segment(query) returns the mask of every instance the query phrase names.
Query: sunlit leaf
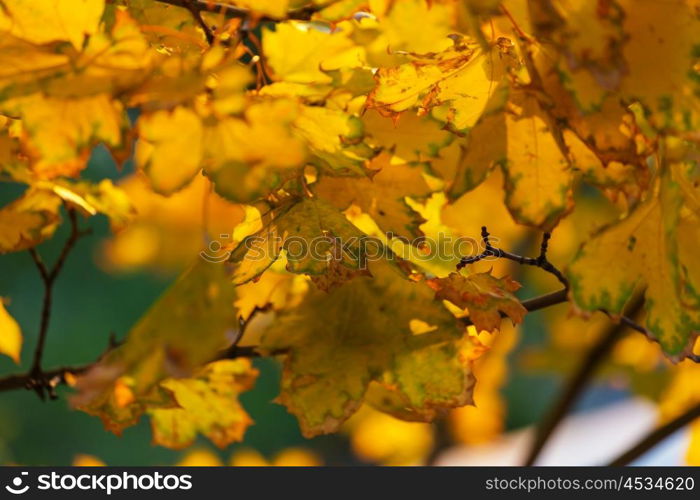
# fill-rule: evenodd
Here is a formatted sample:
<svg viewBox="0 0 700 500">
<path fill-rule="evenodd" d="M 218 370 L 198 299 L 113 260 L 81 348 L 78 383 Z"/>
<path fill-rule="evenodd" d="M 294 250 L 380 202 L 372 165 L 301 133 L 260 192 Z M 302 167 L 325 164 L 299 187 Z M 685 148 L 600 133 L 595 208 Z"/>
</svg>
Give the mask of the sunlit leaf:
<svg viewBox="0 0 700 500">
<path fill-rule="evenodd" d="M 146 408 L 159 407 L 176 407 L 172 393 L 157 384 L 169 377 L 185 377 L 210 360 L 232 340 L 238 327 L 234 306 L 235 290 L 228 280 L 225 265 L 208 262 L 202 259 L 182 275 L 129 332 L 124 344 L 112 351 L 78 379 L 77 386 L 79 392 L 73 399 L 73 404 L 82 410 L 101 417 L 107 428 L 115 432 L 135 423 Z M 199 334 L 192 336 L 194 330 Z"/>
<path fill-rule="evenodd" d="M 10 357 L 19 365 L 22 343 L 22 334 L 19 325 L 6 309 L 1 297 L 0 300 L 0 353 Z"/>
<path fill-rule="evenodd" d="M 436 290 L 436 298 L 448 301 L 462 309 L 468 310 L 469 317 L 478 331 L 486 331 L 493 332 L 500 328 L 502 314 L 508 316 L 515 325 L 521 323 L 525 314 L 526 310 L 512 293 L 522 286 L 509 277 L 495 278 L 489 273 L 479 273 L 466 276 L 456 273 L 452 273 L 446 278 L 435 278 L 429 281 L 430 286 Z"/>
<path fill-rule="evenodd" d="M 202 125 L 198 116 L 186 108 L 179 107 L 171 112 L 165 111 L 160 111 L 141 117 L 139 121 L 139 134 L 140 140 L 136 149 L 135 158 L 137 165 L 144 170 L 150 180 L 154 191 L 163 194 L 171 194 L 180 189 L 190 182 L 200 169 L 202 161 Z"/>
<path fill-rule="evenodd" d="M 696 270 L 687 253 L 679 253 L 679 213 L 683 201 L 678 185 L 666 177 L 658 182 L 648 198 L 626 217 L 614 224 L 608 226 L 583 245 L 569 270 L 574 300 L 579 307 L 588 311 L 603 309 L 613 313 L 620 313 L 637 286 L 645 286 L 646 326 L 668 356 L 678 360 L 689 354 L 700 326 L 697 303 L 700 278 L 697 273 L 687 274 L 686 269 Z M 697 245 L 698 232 L 691 232 L 684 243 Z"/>
<path fill-rule="evenodd" d="M 359 408 L 370 381 L 378 381 L 401 393 L 410 405 L 421 408 L 444 408 L 468 404 L 471 400 L 472 380 L 468 361 L 461 358 L 460 353 L 469 344 L 451 314 L 432 298 L 432 292 L 425 284 L 408 282 L 390 264 L 377 262 L 372 268 L 374 278 L 358 277 L 331 293 L 311 291 L 298 308 L 280 314 L 262 338 L 262 348 L 266 350 L 287 350 L 279 401 L 298 417 L 303 433 L 308 436 L 332 432 Z M 409 323 L 414 319 L 419 319 L 435 327 L 434 331 L 418 335 L 412 334 Z"/>
<path fill-rule="evenodd" d="M 61 203 L 61 199 L 51 191 L 43 189 L 30 189 L 18 199 L 0 209 L 0 253 L 14 252 L 33 247 L 52 236 L 60 220 L 59 210 Z"/>
<path fill-rule="evenodd" d="M 200 432 L 222 449 L 234 441 L 241 441 L 246 429 L 253 422 L 238 401 L 239 394 L 250 389 L 254 384 L 257 373 L 248 359 L 218 361 L 208 365 L 192 378 L 178 379 L 167 379 L 161 385 L 173 393 L 179 407 L 168 409 L 155 409 L 150 411 L 154 442 L 169 448 L 179 449 L 191 445 Z"/>
<path fill-rule="evenodd" d="M 284 250 L 287 260 L 287 270 L 291 272 L 318 275 L 327 273 L 333 261 L 352 270 L 367 269 L 365 235 L 350 222 L 346 218 L 341 212 L 326 202 L 319 199 L 304 199 L 302 200 L 288 200 L 279 207 L 272 210 L 269 216 L 270 222 L 259 232 L 243 240 L 239 246 L 232 252 L 231 261 L 238 264 L 232 279 L 234 283 L 241 284 L 254 279 L 267 269 L 280 255 Z M 375 249 L 382 250 L 382 245 L 378 244 Z"/>
</svg>

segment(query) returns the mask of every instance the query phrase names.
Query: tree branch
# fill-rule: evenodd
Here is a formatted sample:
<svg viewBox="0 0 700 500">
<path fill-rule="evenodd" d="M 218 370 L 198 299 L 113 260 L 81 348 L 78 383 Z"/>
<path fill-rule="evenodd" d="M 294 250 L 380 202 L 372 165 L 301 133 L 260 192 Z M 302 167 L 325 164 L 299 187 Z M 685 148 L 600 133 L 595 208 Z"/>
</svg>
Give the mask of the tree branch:
<svg viewBox="0 0 700 500">
<path fill-rule="evenodd" d="M 652 431 L 631 448 L 609 463 L 609 466 L 622 466 L 627 465 L 636 459 L 674 433 L 698 418 L 700 418 L 700 402 L 682 414 L 660 427 Z"/>
<path fill-rule="evenodd" d="M 53 398 L 55 386 L 51 385 L 53 378 L 42 372 L 41 364 L 50 322 L 54 283 L 63 268 L 68 256 L 80 237 L 88 233 L 89 231 L 82 232 L 78 227 L 77 214 L 75 209 L 66 207 L 71 226 L 71 231 L 53 267 L 49 270 L 35 248 L 30 248 L 29 252 L 39 272 L 44 288 L 44 292 L 39 333 L 31 367 L 28 375 L 27 386 L 35 390 L 41 399 L 45 399 L 47 391 L 49 396 Z"/>
<path fill-rule="evenodd" d="M 528 312 L 532 312 L 566 302 L 568 299 L 568 292 L 565 288 L 560 290 L 539 296 L 520 302 Z M 458 320 L 465 326 L 469 326 L 474 325 L 469 317 L 463 317 Z M 501 313 L 501 317 L 505 318 L 507 316 L 503 313 Z"/>
<path fill-rule="evenodd" d="M 51 398 L 55 399 L 55 388 L 66 383 L 66 374 L 79 375 L 86 372 L 106 356 L 111 351 L 120 345 L 111 335 L 107 349 L 94 362 L 80 365 L 61 367 L 41 372 L 39 380 L 34 373 L 10 375 L 0 378 L 0 392 L 21 389 L 30 389 L 37 390 L 40 386 L 43 391 L 47 391 Z M 213 357 L 211 361 L 241 358 L 241 357 L 254 358 L 263 357 L 256 346 L 239 346 L 238 344 L 242 338 L 246 328 L 255 314 L 267 311 L 267 308 L 256 307 L 247 320 L 241 321 L 239 332 L 230 346 Z M 269 357 L 284 354 L 287 350 L 281 349 L 268 353 Z"/>
<path fill-rule="evenodd" d="M 570 378 L 561 392 L 552 408 L 537 428 L 534 439 L 525 461 L 525 465 L 533 465 L 546 445 L 553 432 L 577 400 L 590 381 L 598 367 L 619 339 L 627 326 L 635 323 L 631 320 L 623 321 L 622 319 L 619 323 L 611 324 L 598 341 L 591 348 L 578 368 Z M 634 316 L 640 311 L 643 304 L 643 294 L 637 294 L 628 307 L 627 316 Z"/>
<path fill-rule="evenodd" d="M 548 261 L 546 255 L 548 247 L 548 243 L 551 237 L 551 233 L 547 232 L 543 234 L 539 257 L 534 258 L 521 256 L 492 246 L 489 239 L 490 235 L 486 226 L 482 226 L 481 234 L 485 249 L 482 253 L 475 256 L 463 257 L 457 265 L 458 271 L 467 265 L 492 257 L 508 259 L 517 262 L 522 265 L 528 265 L 540 268 L 553 275 L 564 285 L 565 289 L 569 288 L 568 281 L 561 271 Z"/>
<path fill-rule="evenodd" d="M 66 383 L 66 374 L 79 375 L 86 372 L 96 364 L 99 360 L 91 363 L 79 365 L 61 367 L 41 372 L 45 383 L 44 388 L 49 390 L 50 395 L 56 387 Z M 21 389 L 29 389 L 36 390 L 35 380 L 31 374 L 15 374 L 0 378 L 0 392 Z M 234 359 L 243 357 L 250 358 L 258 358 L 264 356 L 257 351 L 257 346 L 237 346 L 228 349 L 216 356 L 212 361 L 228 359 Z M 281 350 L 270 353 L 271 356 L 282 354 L 286 351 Z"/>
<path fill-rule="evenodd" d="M 277 22 L 285 20 L 298 20 L 305 21 L 310 20 L 313 14 L 323 9 L 334 2 L 329 2 L 321 4 L 316 4 L 288 11 L 284 17 L 280 18 L 269 16 L 256 16 L 250 10 L 238 7 L 231 4 L 219 3 L 214 1 L 204 0 L 157 0 L 158 2 L 201 12 L 205 11 L 222 13 L 229 18 L 235 18 L 247 20 L 251 19 L 260 22 Z"/>
<path fill-rule="evenodd" d="M 210 27 L 206 23 L 201 14 L 202 9 L 197 6 L 196 0 L 185 0 L 184 3 L 186 4 L 183 6 L 189 10 L 195 20 L 203 31 L 208 44 L 211 45 L 213 44 L 215 38 L 213 33 Z"/>
</svg>

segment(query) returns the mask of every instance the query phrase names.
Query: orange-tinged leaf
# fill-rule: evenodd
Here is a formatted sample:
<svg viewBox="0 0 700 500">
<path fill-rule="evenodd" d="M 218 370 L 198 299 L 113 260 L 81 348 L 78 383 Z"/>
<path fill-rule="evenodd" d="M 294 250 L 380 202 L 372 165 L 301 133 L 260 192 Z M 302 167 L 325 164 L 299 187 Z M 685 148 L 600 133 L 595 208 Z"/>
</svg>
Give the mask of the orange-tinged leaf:
<svg viewBox="0 0 700 500">
<path fill-rule="evenodd" d="M 189 446 L 195 441 L 198 433 L 204 435 L 220 448 L 224 448 L 233 442 L 242 440 L 246 429 L 253 422 L 238 401 L 239 394 L 252 388 L 258 373 L 247 359 L 217 361 L 208 365 L 192 378 L 164 380 L 161 385 L 173 392 L 178 408 L 150 410 L 154 443 L 170 448 L 179 449 Z"/>
<path fill-rule="evenodd" d="M 213 467 L 222 466 L 223 464 L 218 455 L 209 449 L 201 449 L 195 448 L 185 454 L 185 456 L 175 465 L 185 467 Z"/>
<path fill-rule="evenodd" d="M 692 466 L 700 466 L 700 422 L 696 422 L 691 425 L 690 430 L 690 444 L 686 454 L 686 464 Z"/>
<path fill-rule="evenodd" d="M 23 196 L 0 209 L 0 254 L 23 250 L 33 247 L 52 236 L 60 220 L 59 211 L 62 200 L 50 190 L 30 188 Z"/>
<path fill-rule="evenodd" d="M 29 156 L 33 163 L 33 170 L 42 178 L 52 178 L 63 176 L 77 176 L 86 165 L 92 146 L 101 142 L 112 148 L 117 148 L 122 145 L 122 136 L 128 126 L 123 107 L 117 102 L 112 100 L 106 95 L 97 95 L 80 98 L 64 99 L 35 95 L 10 100 L 0 104 L 0 108 L 5 112 L 22 118 L 22 127 L 25 134 L 25 147 Z"/>
<path fill-rule="evenodd" d="M 500 278 L 493 277 L 489 271 L 465 276 L 458 273 L 452 273 L 446 278 L 434 278 L 428 281 L 429 285 L 436 290 L 435 297 L 440 300 L 446 300 L 459 307 L 468 311 L 470 319 L 478 331 L 487 331 L 492 332 L 499 329 L 503 315 L 508 316 L 515 325 L 521 323 L 526 312 L 520 301 L 512 294 L 522 286 L 507 276 Z"/>
<path fill-rule="evenodd" d="M 272 465 L 276 467 L 312 467 L 322 465 L 322 461 L 318 454 L 311 450 L 297 447 L 283 449 L 274 457 Z"/>
<path fill-rule="evenodd" d="M 95 456 L 84 454 L 79 454 L 74 457 L 72 464 L 75 467 L 97 467 L 106 466 L 105 462 Z"/>
<path fill-rule="evenodd" d="M 472 127 L 502 90 L 508 66 L 514 63 L 513 55 L 507 50 L 501 54 L 498 48 L 485 52 L 474 42 L 467 38 L 455 37 L 453 47 L 441 53 L 412 56 L 411 62 L 392 68 L 380 69 L 376 76 L 377 86 L 368 98 L 368 107 L 374 108 L 388 117 L 415 107 L 419 113 L 425 113 L 434 107 L 446 103 L 449 107 L 448 120 L 455 129 L 462 130 Z"/>
</svg>

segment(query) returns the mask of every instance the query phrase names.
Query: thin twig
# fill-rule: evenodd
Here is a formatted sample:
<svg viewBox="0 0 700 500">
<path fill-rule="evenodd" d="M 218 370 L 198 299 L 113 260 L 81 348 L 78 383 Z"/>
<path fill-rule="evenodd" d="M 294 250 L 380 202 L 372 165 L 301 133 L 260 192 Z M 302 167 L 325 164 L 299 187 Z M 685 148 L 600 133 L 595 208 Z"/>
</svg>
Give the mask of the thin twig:
<svg viewBox="0 0 700 500">
<path fill-rule="evenodd" d="M 78 226 L 77 213 L 74 208 L 66 208 L 71 226 L 71 232 L 52 268 L 48 269 L 35 247 L 28 250 L 38 270 L 44 286 L 44 292 L 39 333 L 31 367 L 28 375 L 29 379 L 29 384 L 37 393 L 41 399 L 45 399 L 47 388 L 51 397 L 53 393 L 50 381 L 54 377 L 48 377 L 42 371 L 41 364 L 48 332 L 52 307 L 53 289 L 54 284 L 62 269 L 68 256 L 80 237 L 88 233 L 80 230 Z"/>
<path fill-rule="evenodd" d="M 317 12 L 328 6 L 332 2 L 320 4 L 316 4 L 288 11 L 285 16 L 279 18 L 271 16 L 256 16 L 249 10 L 226 3 L 220 3 L 208 0 L 157 0 L 158 2 L 201 12 L 203 11 L 218 12 L 222 13 L 229 18 L 250 19 L 254 19 L 259 22 L 277 22 L 285 20 L 296 20 L 307 21 Z"/>
<path fill-rule="evenodd" d="M 481 232 L 482 240 L 485 246 L 485 250 L 480 254 L 473 256 L 463 257 L 457 265 L 457 270 L 461 269 L 467 265 L 481 261 L 492 257 L 497 258 L 502 258 L 514 261 L 522 265 L 528 265 L 540 268 L 553 275 L 568 289 L 569 285 L 568 281 L 561 271 L 554 266 L 546 257 L 549 239 L 552 237 L 550 233 L 544 233 L 541 245 L 539 256 L 535 258 L 518 255 L 493 246 L 490 244 L 490 236 L 486 226 L 483 226 Z"/>
<path fill-rule="evenodd" d="M 55 387 L 66 383 L 66 374 L 79 375 L 86 372 L 96 364 L 99 360 L 94 362 L 80 365 L 68 366 L 47 370 L 42 372 L 42 376 L 46 384 L 50 384 L 50 388 L 55 389 Z M 14 374 L 0 378 L 0 392 L 21 389 L 31 389 L 36 390 L 35 382 L 33 378 L 30 374 Z M 255 358 L 262 357 L 256 346 L 238 346 L 234 348 L 224 351 L 215 357 L 212 361 L 227 359 L 234 359 L 243 357 L 250 358 Z M 271 355 L 277 355 L 282 354 L 286 351 L 281 350 L 271 353 Z"/>
<path fill-rule="evenodd" d="M 638 442 L 638 443 L 609 463 L 609 466 L 622 466 L 627 465 L 635 460 L 674 433 L 700 417 L 700 402 L 685 412 L 662 426 L 653 430 Z"/>
<path fill-rule="evenodd" d="M 203 9 L 195 4 L 197 4 L 196 0 L 186 0 L 184 5 L 190 12 L 195 20 L 203 31 L 208 44 L 211 45 L 214 43 L 215 38 L 213 33 L 210 27 L 208 26 L 203 18 L 201 13 Z"/>
<path fill-rule="evenodd" d="M 528 312 L 532 312 L 552 306 L 563 303 L 567 301 L 567 294 L 568 292 L 565 288 L 560 290 L 526 300 L 521 303 Z M 458 318 L 464 326 L 474 325 L 469 317 Z M 507 316 L 503 313 L 500 315 L 505 318 Z"/>
<path fill-rule="evenodd" d="M 116 342 L 115 335 L 111 333 L 107 349 L 94 362 L 81 365 L 63 367 L 41 372 L 39 379 L 33 373 L 11 375 L 0 378 L 0 392 L 24 388 L 36 390 L 40 387 L 48 391 L 51 397 L 55 399 L 55 387 L 66 383 L 66 373 L 78 375 L 86 372 L 105 357 L 108 353 L 120 346 L 121 342 Z M 285 348 L 262 354 L 257 346 L 242 346 L 238 345 L 253 317 L 260 313 L 268 311 L 270 307 L 256 307 L 246 320 L 240 320 L 239 330 L 231 345 L 214 356 L 210 361 L 241 358 L 241 357 L 252 358 L 281 355 L 286 353 Z"/>
<path fill-rule="evenodd" d="M 576 371 L 567 382 L 550 411 L 540 423 L 536 431 L 534 440 L 526 458 L 525 465 L 533 465 L 546 445 L 553 432 L 577 400 L 590 381 L 599 365 L 619 339 L 624 331 L 625 327 L 629 326 L 629 322 L 622 321 L 612 325 L 603 333 L 598 341 L 589 351 Z M 633 317 L 640 311 L 643 304 L 643 294 L 638 294 L 632 299 L 625 317 Z"/>
</svg>

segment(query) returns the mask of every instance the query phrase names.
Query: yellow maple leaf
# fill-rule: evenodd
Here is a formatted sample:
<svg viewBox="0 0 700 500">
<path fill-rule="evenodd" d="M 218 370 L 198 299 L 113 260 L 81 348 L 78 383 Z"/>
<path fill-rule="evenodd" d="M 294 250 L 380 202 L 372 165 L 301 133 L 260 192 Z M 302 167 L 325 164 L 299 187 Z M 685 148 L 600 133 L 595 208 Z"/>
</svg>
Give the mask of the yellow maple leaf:
<svg viewBox="0 0 700 500">
<path fill-rule="evenodd" d="M 234 308 L 235 292 L 224 265 L 198 259 L 161 297 L 131 330 L 123 344 L 106 355 L 88 371 L 79 377 L 75 386 L 79 392 L 72 399 L 72 404 L 83 411 L 100 417 L 108 429 L 116 433 L 137 422 L 142 413 L 148 409 L 177 407 L 172 391 L 158 385 L 168 377 L 187 377 L 212 359 L 230 340 L 232 325 L 238 325 Z M 200 333 L 196 336 L 190 335 L 194 329 Z"/>
<path fill-rule="evenodd" d="M 0 209 L 0 253 L 14 252 L 33 247 L 52 236 L 60 221 L 59 211 L 61 203 L 61 199 L 51 191 L 43 189 L 29 189 L 23 196 Z"/>
<path fill-rule="evenodd" d="M 19 365 L 22 343 L 22 336 L 20 328 L 18 324 L 6 309 L 2 298 L 0 298 L 0 353 L 7 355 L 15 361 Z"/>
<path fill-rule="evenodd" d="M 199 432 L 207 437 L 221 449 L 235 441 L 241 441 L 246 430 L 253 422 L 238 401 L 239 394 L 252 388 L 258 373 L 247 359 L 217 361 L 209 364 L 193 377 L 182 379 L 167 379 L 160 384 L 173 393 L 179 407 L 168 409 L 155 409 L 150 412 L 154 443 L 173 449 L 180 449 L 192 445 Z"/>
<path fill-rule="evenodd" d="M 344 67 L 348 68 L 362 65 L 364 61 L 364 49 L 356 44 L 349 38 L 347 29 L 339 29 L 328 31 L 318 29 L 313 25 L 306 23 L 290 21 L 276 24 L 275 30 L 264 30 L 263 35 L 263 49 L 275 80 L 299 84 L 331 84 L 332 78 L 328 71 Z M 295 48 L 290 52 L 290 47 Z"/>
<path fill-rule="evenodd" d="M 493 100 L 500 100 L 499 95 L 504 88 L 505 78 L 511 65 L 515 64 L 514 56 L 504 41 L 502 49 L 497 46 L 486 52 L 475 42 L 470 39 L 454 36 L 454 46 L 443 52 L 411 56 L 411 61 L 394 68 L 380 68 L 376 76 L 377 86 L 368 97 L 367 105 L 388 116 L 416 107 L 419 113 L 426 113 L 435 106 L 444 104 L 448 106 L 449 112 L 447 118 L 455 129 L 460 130 L 471 128 L 492 104 Z"/>
<path fill-rule="evenodd" d="M 251 10 L 254 15 L 262 16 L 263 15 L 268 15 L 275 18 L 283 18 L 290 7 L 290 0 L 225 0 L 221 3 L 236 5 Z M 298 0 L 291 0 L 291 4 L 299 3 Z"/>
<path fill-rule="evenodd" d="M 2 37 L 0 56 L 0 87 L 2 91 L 0 112 L 22 119 L 22 140 L 36 172 L 42 177 L 75 176 L 85 165 L 91 149 L 96 143 L 103 142 L 117 152 L 119 159 L 124 159 L 119 147 L 123 145 L 123 134 L 128 125 L 123 105 L 110 94 L 114 92 L 122 92 L 141 83 L 153 59 L 148 51 L 148 46 L 132 19 L 124 12 L 118 11 L 110 30 L 94 33 L 81 48 L 63 47 L 58 51 L 49 45 L 36 45 L 8 34 Z"/>
<path fill-rule="evenodd" d="M 697 267 L 691 263 L 696 259 L 680 249 L 679 215 L 683 201 L 678 184 L 672 181 L 667 174 L 656 182 L 647 199 L 623 219 L 604 228 L 584 244 L 569 268 L 573 299 L 580 308 L 587 311 L 603 309 L 612 313 L 621 313 L 626 303 L 638 285 L 646 286 L 645 300 L 647 315 L 646 324 L 651 334 L 661 345 L 665 353 L 673 359 L 680 359 L 688 354 L 700 329 L 700 317 L 698 313 L 696 292 L 700 287 L 700 278 L 697 274 Z M 698 231 L 689 231 L 682 243 L 693 248 L 700 244 Z"/>
<path fill-rule="evenodd" d="M 402 0 L 383 2 L 369 1 L 370 10 L 375 14 L 376 19 L 369 16 L 360 17 L 354 39 L 366 49 L 369 64 L 376 67 L 393 67 L 406 61 L 403 55 L 406 52 L 424 54 L 446 50 L 453 44 L 448 36 L 456 31 L 458 2 L 450 1 L 440 2 L 421 0 Z M 421 29 L 416 30 L 416 22 L 419 18 Z"/>
<path fill-rule="evenodd" d="M 104 0 L 3 0 L 0 12 L 0 31 L 5 31 L 13 35 L 36 44 L 44 44 L 50 42 L 62 40 L 70 41 L 76 49 L 81 49 L 85 38 L 96 33 L 102 16 L 105 4 Z"/>
<path fill-rule="evenodd" d="M 108 269 L 114 271 L 128 271 L 145 268 L 171 272 L 183 270 L 202 250 L 212 260 L 221 260 L 226 245 L 233 241 L 233 228 L 244 219 L 244 209 L 239 205 L 230 203 L 211 191 L 211 184 L 202 176 L 197 176 L 188 186 L 167 198 L 153 192 L 147 180 L 139 175 L 133 175 L 123 180 L 118 186 L 129 198 L 136 212 L 128 226 L 104 243 L 102 251 L 102 264 Z M 207 244 L 202 237 L 206 231 L 211 241 Z M 194 211 L 193 207 L 203 207 Z"/>
<path fill-rule="evenodd" d="M 392 164 L 387 161 L 382 164 L 373 164 L 379 170 L 370 177 L 355 178 L 323 176 L 313 188 L 314 192 L 324 199 L 330 200 L 332 204 L 342 210 L 348 209 L 352 203 L 372 217 L 384 232 L 395 237 L 414 239 L 421 234 L 418 226 L 423 221 L 419 214 L 412 210 L 406 201 L 407 197 L 419 200 L 424 198 L 432 191 L 423 177 L 423 169 L 419 166 Z"/>
<path fill-rule="evenodd" d="M 287 200 L 278 207 L 270 211 L 267 217 L 268 221 L 260 231 L 245 238 L 232 252 L 229 260 L 237 264 L 232 280 L 236 284 L 243 284 L 256 278 L 274 263 L 284 251 L 287 261 L 286 269 L 291 272 L 313 275 L 320 275 L 328 272 L 333 262 L 354 270 L 367 270 L 365 235 L 345 217 L 342 213 L 327 202 L 317 198 L 300 200 L 294 199 Z"/>
<path fill-rule="evenodd" d="M 507 412 L 507 405 L 501 391 L 507 380 L 509 373 L 508 357 L 520 339 L 516 328 L 506 322 L 501 328 L 498 334 L 492 335 L 483 332 L 477 336 L 478 342 L 483 342 L 487 351 L 474 362 L 474 373 L 478 381 L 474 390 L 474 406 L 467 406 L 452 410 L 448 420 L 452 433 L 457 441 L 465 444 L 472 445 L 487 443 L 496 439 L 504 431 Z M 472 333 L 476 334 L 475 328 Z"/>
<path fill-rule="evenodd" d="M 186 186 L 201 169 L 203 128 L 199 117 L 188 108 L 178 107 L 171 111 L 159 111 L 140 117 L 138 122 L 139 138 L 135 154 L 135 161 L 138 167 L 144 170 L 151 183 L 153 190 L 158 193 L 168 195 Z"/>
<path fill-rule="evenodd" d="M 410 282 L 388 263 L 375 262 L 372 271 L 374 278 L 358 277 L 329 294 L 311 290 L 298 308 L 283 312 L 262 336 L 262 348 L 266 351 L 287 350 L 279 399 L 299 419 L 303 434 L 309 437 L 335 431 L 360 405 L 370 381 L 375 380 L 403 395 L 409 407 L 437 409 L 464 405 L 471 401 L 472 380 L 469 361 L 460 354 L 469 345 L 451 314 L 439 303 L 432 300 L 432 291 L 423 283 Z M 412 334 L 409 323 L 417 318 L 437 328 L 432 331 L 418 335 Z"/>
<path fill-rule="evenodd" d="M 2 111 L 22 117 L 22 127 L 26 134 L 26 149 L 33 163 L 33 169 L 39 177 L 54 178 L 60 176 L 76 176 L 85 166 L 91 151 L 90 146 L 102 142 L 113 149 L 120 146 L 128 123 L 123 107 L 105 95 L 68 99 L 48 97 L 38 94 L 11 100 L 1 104 Z"/>
</svg>

